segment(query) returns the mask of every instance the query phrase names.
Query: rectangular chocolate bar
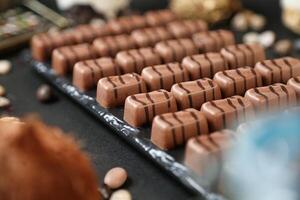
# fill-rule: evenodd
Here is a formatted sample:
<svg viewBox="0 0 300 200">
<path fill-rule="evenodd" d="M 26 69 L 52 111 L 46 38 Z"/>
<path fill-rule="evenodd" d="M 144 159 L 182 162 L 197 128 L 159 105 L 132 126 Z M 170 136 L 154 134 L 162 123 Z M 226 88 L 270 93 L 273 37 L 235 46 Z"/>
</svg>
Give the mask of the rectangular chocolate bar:
<svg viewBox="0 0 300 200">
<path fill-rule="evenodd" d="M 182 62 L 182 66 L 186 69 L 188 70 L 191 80 L 194 80 L 206 77 L 211 78 L 213 78 L 214 74 L 220 71 L 223 71 L 229 69 L 228 66 L 227 60 L 224 58 L 222 54 L 218 53 L 204 53 L 206 54 L 201 54 L 189 56 L 185 57 Z"/>
<path fill-rule="evenodd" d="M 173 38 L 173 35 L 164 27 L 148 27 L 150 28 L 138 29 L 133 31 L 130 36 L 131 36 L 132 39 L 138 47 L 150 47 L 154 46 L 157 42 L 168 40 Z"/>
<path fill-rule="evenodd" d="M 135 49 L 124 51 L 119 52 L 116 56 L 116 61 L 120 67 L 121 73 L 128 73 L 135 72 L 140 74 L 144 67 L 161 64 L 161 60 L 159 56 L 155 51 L 154 53 L 153 48 L 148 47 L 150 48 L 145 48 Z"/>
<path fill-rule="evenodd" d="M 209 135 L 203 135 L 195 137 L 189 139 L 186 146 L 185 151 L 184 163 L 197 174 L 206 178 L 206 179 L 211 181 L 216 179 L 221 169 L 221 164 L 223 157 L 227 151 L 234 143 L 236 139 L 235 132 L 228 130 L 218 131 L 213 133 Z"/>
<path fill-rule="evenodd" d="M 187 70 L 182 67 L 180 63 L 167 63 L 169 64 L 151 66 L 143 69 L 141 74 L 146 83 L 149 90 L 150 91 L 161 89 L 164 89 L 170 91 L 171 88 L 173 84 L 182 82 L 187 81 L 188 81 L 188 74 Z"/>
<path fill-rule="evenodd" d="M 199 52 L 199 53 L 216 52 L 220 51 L 222 48 L 226 46 L 235 44 L 235 39 L 233 34 L 231 31 L 223 30 L 218 30 L 214 31 L 210 31 L 197 33 L 193 35 L 193 40 Z"/>
<path fill-rule="evenodd" d="M 257 113 L 263 113 L 280 111 L 286 109 L 286 108 L 295 106 L 297 103 L 295 90 L 290 86 L 282 84 L 275 84 L 269 86 L 254 88 L 247 91 L 245 95 L 245 98 L 253 104 L 255 109 Z"/>
<path fill-rule="evenodd" d="M 103 78 L 104 77 L 116 75 L 120 74 L 119 69 L 119 68 L 113 59 L 109 57 L 102 57 L 102 58 L 83 61 L 81 61 L 75 64 L 73 72 L 73 85 L 79 88 L 80 90 L 85 91 L 91 89 L 97 85 L 99 79 Z"/>
<path fill-rule="evenodd" d="M 76 45 L 71 46 L 67 46 L 58 48 L 53 51 L 52 60 L 52 66 L 56 73 L 60 75 L 64 75 L 68 73 L 68 72 L 72 72 L 73 70 L 74 65 L 79 61 L 81 61 L 99 57 L 97 52 L 94 48 L 94 47 L 87 43 Z"/>
<path fill-rule="evenodd" d="M 219 85 L 221 89 L 222 95 L 224 98 L 236 95 L 241 95 L 243 96 L 247 90 L 253 88 L 262 86 L 262 79 L 260 74 L 254 69 L 250 67 L 246 67 L 244 68 L 240 68 L 229 70 L 227 70 L 216 73 L 213 80 Z"/>
<path fill-rule="evenodd" d="M 262 76 L 264 85 L 270 85 L 276 83 L 287 83 L 288 80 L 293 77 L 300 76 L 300 60 L 295 58 L 289 57 L 284 57 L 282 58 L 262 61 L 256 64 L 255 68 L 261 75 Z"/>
<path fill-rule="evenodd" d="M 300 76 L 296 76 L 298 77 L 291 78 L 288 82 L 287 85 L 291 86 L 295 91 L 297 96 L 298 102 L 300 102 Z"/>
<path fill-rule="evenodd" d="M 148 25 L 149 26 L 158 26 L 168 24 L 168 23 L 178 19 L 175 13 L 168 9 L 162 9 L 164 10 L 149 11 L 145 13 L 145 18 Z"/>
<path fill-rule="evenodd" d="M 125 102 L 124 113 L 124 120 L 129 124 L 135 127 L 139 127 L 147 123 L 152 122 L 153 118 L 157 115 L 170 112 L 176 112 L 177 108 L 176 101 L 173 95 L 165 90 L 152 91 L 154 92 L 144 93 L 138 94 L 127 97 Z"/>
<path fill-rule="evenodd" d="M 121 34 L 121 35 L 112 36 L 108 36 L 95 39 L 93 43 L 94 48 L 95 48 L 99 55 L 100 56 L 109 56 L 113 57 L 120 51 L 125 50 L 132 49 L 136 48 L 136 44 L 135 42 L 129 35 L 125 34 Z"/>
<path fill-rule="evenodd" d="M 172 113 L 166 113 L 161 115 L 157 115 L 154 119 L 152 124 L 151 135 L 151 141 L 159 147 L 165 150 L 169 150 L 177 147 L 186 143 L 189 138 L 200 135 L 205 135 L 209 134 L 208 129 L 207 121 L 203 113 L 194 109 L 188 109 Z"/>
<path fill-rule="evenodd" d="M 234 96 L 224 99 L 216 100 L 205 103 L 202 105 L 201 110 L 207 118 L 210 130 L 215 131 L 220 130 L 226 128 L 234 128 L 239 124 L 246 121 L 253 119 L 254 115 L 254 108 L 250 100 L 246 98 L 239 96 Z"/>
<path fill-rule="evenodd" d="M 159 54 L 162 59 L 164 63 L 173 62 L 181 62 L 182 59 L 186 56 L 192 55 L 198 53 L 197 49 L 192 40 L 187 38 L 182 38 L 184 39 L 169 40 L 160 42 L 155 45 L 155 51 Z"/>
<path fill-rule="evenodd" d="M 97 86 L 97 95 L 96 99 L 100 105 L 106 108 L 110 108 L 122 105 L 124 104 L 125 100 L 128 96 L 140 93 L 143 93 L 147 92 L 146 87 L 146 85 L 143 79 L 140 75 L 133 73 L 129 73 L 131 74 L 127 74 L 116 76 L 111 76 L 100 79 Z"/>
<path fill-rule="evenodd" d="M 172 93 L 176 99 L 179 109 L 183 109 L 190 108 L 200 109 L 203 103 L 207 102 L 208 101 L 220 99 L 222 98 L 220 88 L 215 82 L 208 78 L 205 78 L 194 81 L 191 81 L 179 83 L 174 85 L 173 86 L 171 90 Z"/>
<path fill-rule="evenodd" d="M 196 19 L 198 20 L 180 20 L 168 23 L 166 26 L 170 33 L 172 33 L 173 37 L 176 38 L 182 38 L 189 37 L 193 34 L 198 32 L 207 31 L 208 27 L 207 23 L 204 21 L 200 19 Z"/>
<path fill-rule="evenodd" d="M 120 34 L 129 33 L 135 29 L 147 27 L 147 22 L 145 17 L 144 16 L 136 15 L 132 15 L 128 16 L 124 16 L 119 18 L 109 20 L 107 23 L 107 26 L 110 33 L 114 35 Z"/>
<path fill-rule="evenodd" d="M 236 68 L 248 66 L 250 67 L 254 67 L 256 63 L 265 59 L 265 53 L 264 49 L 261 45 L 257 44 L 238 44 L 236 45 L 232 45 L 225 47 L 221 50 L 221 54 L 224 56 L 228 63 L 230 69 L 234 69 Z"/>
</svg>

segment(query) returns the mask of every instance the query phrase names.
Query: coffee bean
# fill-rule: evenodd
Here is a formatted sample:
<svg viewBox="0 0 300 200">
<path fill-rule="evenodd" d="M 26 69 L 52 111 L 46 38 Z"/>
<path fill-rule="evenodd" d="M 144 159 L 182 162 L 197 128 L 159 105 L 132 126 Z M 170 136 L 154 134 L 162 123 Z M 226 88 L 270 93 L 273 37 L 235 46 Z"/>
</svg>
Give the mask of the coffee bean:
<svg viewBox="0 0 300 200">
<path fill-rule="evenodd" d="M 249 24 L 250 28 L 251 28 L 256 31 L 260 31 L 261 30 L 265 27 L 266 23 L 266 19 L 263 15 L 253 14 L 252 14 L 249 19 Z"/>
<path fill-rule="evenodd" d="M 0 75 L 4 75 L 8 73 L 11 69 L 12 65 L 11 67 L 11 62 L 7 60 L 0 60 Z"/>
<path fill-rule="evenodd" d="M 280 40 L 275 43 L 274 48 L 275 53 L 280 56 L 285 56 L 290 54 L 293 48 L 293 46 L 292 42 L 288 39 L 282 39 L 284 40 Z"/>
<path fill-rule="evenodd" d="M 234 29 L 238 31 L 246 31 L 248 28 L 248 24 L 246 15 L 243 13 L 239 13 L 237 14 L 233 17 L 233 18 L 231 22 L 231 24 L 233 28 Z"/>
<path fill-rule="evenodd" d="M 250 32 L 246 33 L 243 37 L 243 42 L 247 44 L 258 43 L 259 43 L 259 35 L 255 32 Z"/>
<path fill-rule="evenodd" d="M 0 97 L 0 108 L 6 108 L 10 106 L 10 104 L 11 104 L 9 99 L 5 97 Z"/>
<path fill-rule="evenodd" d="M 259 41 L 261 45 L 267 48 L 273 45 L 276 38 L 276 36 L 274 32 L 272 31 L 266 31 L 264 32 L 259 35 Z"/>
<path fill-rule="evenodd" d="M 4 96 L 6 92 L 6 88 L 5 90 L 4 86 L 0 85 L 0 96 Z"/>
<path fill-rule="evenodd" d="M 131 200 L 132 198 L 132 197 L 129 191 L 128 191 L 124 189 L 120 189 L 122 190 L 118 190 L 114 192 L 111 196 L 110 200 Z"/>
<path fill-rule="evenodd" d="M 36 96 L 37 98 L 40 102 L 45 102 L 43 103 L 49 102 L 55 99 L 54 98 L 53 92 L 50 86 L 45 84 L 43 85 L 41 85 L 37 90 Z"/>
<path fill-rule="evenodd" d="M 116 167 L 114 168 L 113 168 L 107 172 L 104 178 L 104 184 L 106 184 L 109 188 L 114 189 L 116 189 L 120 187 L 124 184 L 127 179 L 127 174 L 126 170 L 120 167 Z"/>
</svg>

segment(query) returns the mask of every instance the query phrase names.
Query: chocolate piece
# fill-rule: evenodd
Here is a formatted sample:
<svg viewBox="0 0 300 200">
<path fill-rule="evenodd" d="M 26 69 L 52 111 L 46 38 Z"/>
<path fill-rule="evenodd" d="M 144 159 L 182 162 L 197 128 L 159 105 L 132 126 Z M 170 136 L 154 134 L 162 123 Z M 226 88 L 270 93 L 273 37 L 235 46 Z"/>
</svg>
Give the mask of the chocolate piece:
<svg viewBox="0 0 300 200">
<path fill-rule="evenodd" d="M 128 73 L 132 72 L 141 73 L 142 69 L 148 66 L 161 64 L 161 61 L 159 56 L 155 51 L 154 53 L 153 48 L 148 47 L 150 48 L 145 48 L 135 49 L 124 51 L 119 52 L 116 56 L 116 61 L 119 65 L 120 67 L 121 73 Z"/>
<path fill-rule="evenodd" d="M 271 60 L 267 60 L 260 62 L 255 65 L 255 69 L 261 74 L 263 80 L 263 84 L 266 85 L 270 85 L 274 83 L 287 83 L 288 80 L 293 77 L 300 76 L 300 60 L 295 58 L 289 57 L 285 57 Z"/>
<path fill-rule="evenodd" d="M 146 18 L 143 16 L 136 15 L 133 15 L 129 16 L 124 16 L 116 19 L 112 19 L 107 22 L 108 30 L 109 28 L 110 33 L 114 34 L 118 34 L 129 33 L 135 29 L 142 28 L 146 27 L 147 25 Z"/>
<path fill-rule="evenodd" d="M 280 111 L 286 109 L 286 108 L 295 106 L 297 103 L 295 90 L 290 86 L 282 84 L 276 84 L 268 86 L 255 88 L 254 88 L 247 91 L 245 95 L 245 98 L 249 100 L 253 105 L 257 113 L 261 113 L 272 112 Z"/>
<path fill-rule="evenodd" d="M 224 47 L 226 46 L 235 44 L 235 39 L 233 34 L 231 31 L 223 30 L 215 30 L 217 31 L 213 31 L 203 32 L 197 33 L 193 35 L 193 40 L 198 49 L 199 52 L 201 53 L 205 53 L 210 52 L 219 51 Z"/>
<path fill-rule="evenodd" d="M 165 10 L 150 11 L 146 12 L 145 17 L 148 25 L 151 26 L 157 26 L 164 25 L 168 23 L 177 19 L 177 17 L 174 12 L 173 12 L 170 10 L 165 9 Z"/>
<path fill-rule="evenodd" d="M 157 43 L 161 41 L 168 40 L 173 38 L 172 34 L 164 27 L 149 27 L 151 28 L 140 29 L 136 30 L 131 33 L 131 37 L 133 41 L 137 44 L 138 47 L 149 47 L 153 46 Z"/>
<path fill-rule="evenodd" d="M 189 37 L 193 34 L 198 32 L 207 31 L 208 27 L 206 22 L 200 19 L 196 19 L 198 20 L 181 20 L 172 22 L 168 24 L 167 23 L 167 28 L 172 35 L 176 38 L 180 38 Z"/>
<path fill-rule="evenodd" d="M 208 78 L 203 78 L 205 79 L 201 79 L 194 81 L 184 82 L 173 85 L 173 86 L 171 90 L 172 93 L 176 99 L 179 109 L 183 109 L 190 108 L 200 109 L 203 103 L 208 102 L 206 101 L 216 100 L 222 98 L 220 88 L 215 82 Z"/>
<path fill-rule="evenodd" d="M 213 78 L 214 74 L 220 71 L 228 70 L 228 66 L 227 62 L 222 55 L 223 54 L 217 53 L 206 53 L 204 54 L 200 54 L 196 55 L 188 56 L 183 59 L 182 64 L 183 67 L 188 70 L 191 80 L 195 80 L 201 78 L 207 77 L 209 78 Z"/>
<path fill-rule="evenodd" d="M 180 63 L 168 63 L 168 64 L 152 66 L 144 68 L 142 72 L 142 76 L 146 83 L 150 91 L 161 89 L 164 89 L 170 91 L 171 88 L 173 84 L 183 82 L 188 80 L 188 71 L 183 68 L 182 67 Z"/>
<path fill-rule="evenodd" d="M 64 46 L 77 44 L 79 43 L 90 42 L 97 37 L 101 37 L 108 34 L 108 30 L 107 30 L 106 26 L 86 25 L 81 25 L 76 27 L 71 30 L 67 30 L 55 33 L 44 33 L 38 34 L 33 37 L 31 41 L 31 50 L 33 58 L 39 61 L 44 61 L 50 58 L 53 50 L 60 47 Z"/>
<path fill-rule="evenodd" d="M 228 62 L 230 70 L 231 69 L 248 66 L 253 67 L 254 67 L 256 63 L 265 59 L 265 53 L 264 49 L 261 45 L 257 44 L 239 44 L 235 45 L 232 45 L 225 47 L 221 50 L 221 53 L 225 58 Z"/>
<path fill-rule="evenodd" d="M 97 51 L 100 57 L 101 56 L 110 56 L 114 57 L 118 52 L 124 50 L 133 49 L 136 47 L 135 43 L 129 35 L 123 34 L 122 35 L 112 36 L 108 36 L 100 38 L 94 40 L 93 45 Z"/>
<path fill-rule="evenodd" d="M 177 112 L 177 107 L 175 99 L 171 93 L 164 90 L 159 90 L 151 92 L 133 95 L 128 97 L 125 102 L 124 113 L 124 120 L 129 124 L 135 127 L 138 127 L 150 122 L 152 122 L 153 118 L 157 115 L 170 112 Z"/>
<path fill-rule="evenodd" d="M 163 60 L 164 63 L 172 62 L 176 61 L 179 62 L 186 56 L 192 55 L 198 53 L 197 49 L 192 40 L 191 39 L 183 38 L 185 39 L 169 40 L 160 42 L 155 45 L 155 50 L 160 56 Z"/>
<path fill-rule="evenodd" d="M 64 75 L 67 73 L 72 71 L 74 66 L 76 62 L 93 58 L 97 58 L 99 56 L 94 48 L 94 47 L 86 43 L 83 43 L 85 44 L 81 44 L 72 46 L 67 46 L 58 48 L 53 51 L 52 60 L 52 66 L 56 73 L 60 75 Z"/>
<path fill-rule="evenodd" d="M 87 60 L 85 61 L 81 61 L 75 64 L 73 72 L 73 85 L 84 91 L 91 89 L 97 84 L 98 80 L 104 77 L 116 75 L 120 74 L 118 66 L 116 64 L 112 58 L 108 57 L 103 57 L 99 59 Z"/>
<path fill-rule="evenodd" d="M 141 93 L 147 92 L 146 87 L 146 85 L 144 81 L 139 75 L 134 73 L 129 73 L 131 74 L 126 74 L 118 76 L 111 76 L 100 79 L 97 86 L 97 100 L 101 106 L 105 107 L 106 108 L 110 108 L 122 105 L 124 104 L 126 98 L 131 95 Z"/>
<path fill-rule="evenodd" d="M 249 67 L 244 67 L 246 68 L 241 68 L 229 70 L 222 71 L 215 74 L 214 79 L 215 82 L 220 86 L 222 93 L 223 98 L 229 97 L 235 95 L 241 95 L 243 96 L 247 90 L 253 88 L 262 86 L 262 79 L 260 74 L 254 69 Z"/>
<path fill-rule="evenodd" d="M 291 86 L 295 91 L 297 96 L 298 102 L 300 102 L 300 76 L 292 78 L 288 81 L 287 85 Z"/>
<path fill-rule="evenodd" d="M 250 120 L 254 117 L 254 111 L 253 106 L 249 100 L 240 96 L 234 96 L 224 99 L 211 101 L 203 104 L 201 108 L 201 111 L 203 111 L 208 121 L 210 130 L 213 131 L 220 130 L 226 128 L 232 128 L 241 123 Z"/>
<path fill-rule="evenodd" d="M 203 113 L 194 109 L 185 109 L 187 110 L 170 113 L 166 113 L 155 117 L 152 124 L 151 137 L 151 141 L 159 147 L 165 150 L 169 150 L 181 145 L 185 144 L 188 139 L 195 136 L 200 135 L 205 135 L 209 134 L 208 129 L 207 121 Z"/>
<path fill-rule="evenodd" d="M 228 150 L 233 144 L 236 139 L 234 131 L 226 130 L 215 132 L 209 135 L 203 135 L 189 139 L 186 146 L 184 162 L 186 166 L 187 166 L 200 176 L 209 176 L 213 175 L 213 177 L 206 177 L 211 180 L 216 178 L 219 171 L 221 167 L 221 163 L 226 150 Z"/>
</svg>

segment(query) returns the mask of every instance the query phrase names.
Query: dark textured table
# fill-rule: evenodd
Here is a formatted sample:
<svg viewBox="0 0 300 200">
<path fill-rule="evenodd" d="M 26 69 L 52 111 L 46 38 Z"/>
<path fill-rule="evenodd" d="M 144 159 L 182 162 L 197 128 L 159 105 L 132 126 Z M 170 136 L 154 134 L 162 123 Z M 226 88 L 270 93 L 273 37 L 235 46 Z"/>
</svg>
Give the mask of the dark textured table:
<svg viewBox="0 0 300 200">
<path fill-rule="evenodd" d="M 160 199 L 164 200 L 169 199 L 196 199 L 172 178 L 150 161 L 109 130 L 107 127 L 96 120 L 75 103 L 65 96 L 57 91 L 56 92 L 59 98 L 58 102 L 51 104 L 42 104 L 36 100 L 35 94 L 37 87 L 44 82 L 31 68 L 28 63 L 25 63 L 21 58 L 22 50 L 11 55 L 1 56 L 3 58 L 11 60 L 13 64 L 13 68 L 12 72 L 5 76 L 0 76 L 0 83 L 6 87 L 8 97 L 12 102 L 12 106 L 11 115 L 23 116 L 29 113 L 36 113 L 47 123 L 61 128 L 78 138 L 83 145 L 83 149 L 88 152 L 98 173 L 99 179 L 101 181 L 105 172 L 109 169 L 116 166 L 121 166 L 127 169 L 129 174 L 129 179 L 124 188 L 129 189 L 135 199 Z M 283 28 L 280 21 L 278 1 L 272 0 L 259 1 L 259 0 L 244 1 L 246 6 L 260 13 L 264 13 L 269 19 L 267 27 L 273 30 L 277 33 L 279 38 L 287 37 L 294 38 L 297 36 Z"/>
</svg>

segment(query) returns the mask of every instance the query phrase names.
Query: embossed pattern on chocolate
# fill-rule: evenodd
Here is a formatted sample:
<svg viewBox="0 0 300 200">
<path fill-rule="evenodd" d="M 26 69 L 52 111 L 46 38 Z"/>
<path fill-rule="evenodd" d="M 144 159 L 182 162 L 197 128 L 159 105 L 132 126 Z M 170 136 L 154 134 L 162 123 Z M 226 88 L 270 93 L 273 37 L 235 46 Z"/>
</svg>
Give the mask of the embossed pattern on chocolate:
<svg viewBox="0 0 300 200">
<path fill-rule="evenodd" d="M 183 82 L 188 80 L 188 74 L 187 70 L 182 67 L 180 63 L 169 63 L 167 64 L 161 65 L 157 65 L 144 68 L 142 72 L 142 76 L 146 83 L 150 91 L 161 89 L 170 90 L 173 84 Z"/>
<path fill-rule="evenodd" d="M 184 82 L 173 85 L 171 91 L 172 93 L 176 99 L 179 109 L 183 109 L 190 108 L 200 109 L 203 103 L 207 102 L 208 101 L 220 99 L 222 97 L 221 94 L 220 88 L 215 82 L 208 78 L 199 79 L 199 80 Z"/>
<path fill-rule="evenodd" d="M 288 82 L 287 85 L 291 86 L 295 91 L 297 96 L 298 102 L 299 104 L 300 102 L 300 76 L 296 76 L 298 77 L 291 78 Z"/>
<path fill-rule="evenodd" d="M 222 71 L 215 74 L 214 79 L 215 82 L 220 86 L 222 93 L 223 98 L 229 97 L 235 95 L 241 95 L 243 96 L 247 90 L 253 88 L 262 86 L 262 79 L 260 74 L 254 69 L 249 67 L 244 67 L 246 68 L 240 68 L 229 70 Z"/>
<path fill-rule="evenodd" d="M 251 120 L 255 115 L 253 106 L 251 102 L 246 98 L 239 96 L 234 96 L 228 98 L 217 100 L 212 101 L 202 104 L 201 110 L 207 118 L 210 130 L 215 131 L 220 130 L 226 128 L 234 128 L 239 124 L 248 120 Z"/>
<path fill-rule="evenodd" d="M 166 150 L 172 149 L 179 146 L 184 144 L 190 138 L 199 135 L 206 135 L 209 133 L 208 128 L 207 121 L 203 113 L 194 109 L 185 109 L 187 110 L 170 113 L 166 113 L 155 117 L 152 124 L 151 137 L 151 141 L 159 147 Z"/>
<path fill-rule="evenodd" d="M 153 118 L 157 115 L 170 112 L 176 112 L 177 110 L 176 100 L 171 93 L 164 90 L 152 91 L 154 92 L 144 93 L 138 94 L 127 97 L 125 102 L 124 113 L 124 120 L 129 124 L 135 127 L 138 127 L 150 122 L 152 122 Z"/>
<path fill-rule="evenodd" d="M 157 26 L 164 25 L 175 20 L 177 20 L 177 17 L 175 13 L 170 10 L 166 9 L 164 10 L 150 11 L 146 12 L 145 17 L 146 21 L 149 26 Z"/>
<path fill-rule="evenodd" d="M 300 60 L 295 58 L 289 57 L 282 57 L 284 58 L 280 58 L 271 60 L 265 60 L 260 62 L 255 65 L 255 69 L 261 74 L 263 81 L 264 85 L 270 85 L 276 83 L 287 83 L 288 80 L 293 77 L 300 76 Z"/>
<path fill-rule="evenodd" d="M 180 38 L 189 37 L 193 34 L 198 32 L 207 31 L 208 27 L 206 22 L 200 19 L 196 19 L 198 20 L 182 20 L 171 22 L 167 24 L 167 29 L 171 32 L 175 39 L 176 38 Z"/>
</svg>

